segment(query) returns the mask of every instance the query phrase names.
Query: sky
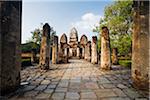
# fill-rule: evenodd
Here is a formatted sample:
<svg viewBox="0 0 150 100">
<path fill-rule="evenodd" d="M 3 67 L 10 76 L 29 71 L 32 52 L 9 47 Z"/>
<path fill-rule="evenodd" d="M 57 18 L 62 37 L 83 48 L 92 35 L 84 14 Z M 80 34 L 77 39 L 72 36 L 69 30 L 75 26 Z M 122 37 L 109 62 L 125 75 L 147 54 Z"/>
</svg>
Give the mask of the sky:
<svg viewBox="0 0 150 100">
<path fill-rule="evenodd" d="M 42 22 L 43 24 L 48 23 L 56 32 L 56 33 L 59 37 L 60 38 L 63 33 L 65 33 L 69 39 L 70 34 L 70 30 L 74 27 L 77 29 L 78 33 L 78 40 L 80 40 L 80 38 L 84 33 L 88 38 L 88 40 L 91 40 L 91 37 L 97 35 L 97 33 L 93 33 L 92 31 L 94 27 L 98 25 L 100 18 L 102 18 L 104 15 L 104 10 L 105 6 L 106 6 L 113 3 L 113 1 L 111 0 L 25 0 L 23 1 L 22 16 L 22 43 L 24 43 L 31 38 L 31 32 L 38 28 L 42 27 L 41 24 Z"/>
</svg>

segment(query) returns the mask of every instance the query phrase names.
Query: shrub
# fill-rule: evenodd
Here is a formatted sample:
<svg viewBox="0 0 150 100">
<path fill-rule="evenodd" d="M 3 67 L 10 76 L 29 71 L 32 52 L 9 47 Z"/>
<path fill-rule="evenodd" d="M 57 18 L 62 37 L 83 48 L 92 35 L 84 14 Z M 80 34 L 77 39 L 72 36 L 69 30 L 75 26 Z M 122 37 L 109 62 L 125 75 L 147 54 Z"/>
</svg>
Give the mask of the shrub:
<svg viewBox="0 0 150 100">
<path fill-rule="evenodd" d="M 23 67 L 27 66 L 31 66 L 32 65 L 31 60 L 30 58 L 22 58 L 21 66 Z"/>
<path fill-rule="evenodd" d="M 119 64 L 122 66 L 126 67 L 131 68 L 131 60 L 119 60 Z"/>
</svg>

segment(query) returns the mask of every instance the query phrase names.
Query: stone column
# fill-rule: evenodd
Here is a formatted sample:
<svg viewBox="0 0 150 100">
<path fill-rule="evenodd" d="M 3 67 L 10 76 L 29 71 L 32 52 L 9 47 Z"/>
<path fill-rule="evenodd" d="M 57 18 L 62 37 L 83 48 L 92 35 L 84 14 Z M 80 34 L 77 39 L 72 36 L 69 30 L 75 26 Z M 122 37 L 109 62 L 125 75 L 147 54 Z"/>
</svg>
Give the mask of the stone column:
<svg viewBox="0 0 150 100">
<path fill-rule="evenodd" d="M 117 48 L 113 48 L 112 51 L 112 63 L 115 65 L 119 64 L 118 63 L 118 58 L 117 53 L 118 55 L 118 49 Z"/>
<path fill-rule="evenodd" d="M 149 62 L 150 56 L 150 47 L 149 42 L 150 44 L 149 25 L 149 1 L 143 1 L 137 0 L 139 1 L 134 1 L 133 7 L 134 9 L 133 27 L 133 34 L 132 51 L 132 77 L 134 86 L 138 87 L 140 89 L 149 89 L 149 70 L 150 66 Z"/>
<path fill-rule="evenodd" d="M 59 44 L 58 47 L 58 63 L 61 63 L 62 58 L 63 54 L 61 46 L 61 44 Z"/>
<path fill-rule="evenodd" d="M 89 61 L 91 60 L 91 41 L 88 41 L 87 45 L 86 46 L 86 54 L 85 57 L 86 55 L 86 60 Z"/>
<path fill-rule="evenodd" d="M 32 49 L 31 54 L 31 63 L 36 63 L 36 49 Z"/>
<path fill-rule="evenodd" d="M 47 22 L 43 27 L 43 31 L 41 44 L 40 55 L 40 60 L 39 64 L 40 68 L 46 70 L 44 69 L 49 69 L 50 55 L 50 45 L 49 41 L 50 37 L 50 27 Z"/>
<path fill-rule="evenodd" d="M 72 48 L 69 48 L 69 56 L 72 57 Z"/>
<path fill-rule="evenodd" d="M 67 43 L 64 48 L 63 61 L 63 63 L 68 63 L 68 55 L 69 57 L 68 53 L 68 50 Z"/>
<path fill-rule="evenodd" d="M 4 95 L 15 90 L 20 84 L 20 79 L 21 61 L 21 49 L 20 51 L 21 43 L 21 24 L 22 6 L 22 1 L 0 1 L 0 95 Z"/>
<path fill-rule="evenodd" d="M 64 48 L 64 56 L 67 56 L 67 48 Z"/>
<path fill-rule="evenodd" d="M 58 62 L 56 61 L 57 57 L 56 59 L 57 54 L 56 49 L 56 45 L 53 45 L 52 48 L 52 64 L 56 64 Z"/>
<path fill-rule="evenodd" d="M 88 48 L 86 44 L 85 47 L 85 52 L 84 59 L 87 60 L 87 55 L 88 49 L 87 51 Z"/>
<path fill-rule="evenodd" d="M 82 59 L 84 59 L 85 53 L 85 48 L 83 46 L 82 51 Z"/>
<path fill-rule="evenodd" d="M 58 61 L 58 36 L 54 36 L 54 38 L 52 50 L 52 64 L 56 64 Z"/>
<path fill-rule="evenodd" d="M 92 51 L 91 56 L 92 54 L 91 59 L 91 63 L 93 64 L 97 64 L 98 62 L 97 49 L 97 38 L 98 37 L 94 36 L 92 38 L 92 44 L 91 49 Z"/>
<path fill-rule="evenodd" d="M 81 48 L 77 47 L 77 57 L 81 56 L 80 55 L 80 49 Z"/>
<path fill-rule="evenodd" d="M 110 48 L 110 44 L 109 31 L 107 27 L 102 27 L 101 40 L 101 68 L 106 70 L 110 70 L 111 68 L 111 59 Z"/>
</svg>

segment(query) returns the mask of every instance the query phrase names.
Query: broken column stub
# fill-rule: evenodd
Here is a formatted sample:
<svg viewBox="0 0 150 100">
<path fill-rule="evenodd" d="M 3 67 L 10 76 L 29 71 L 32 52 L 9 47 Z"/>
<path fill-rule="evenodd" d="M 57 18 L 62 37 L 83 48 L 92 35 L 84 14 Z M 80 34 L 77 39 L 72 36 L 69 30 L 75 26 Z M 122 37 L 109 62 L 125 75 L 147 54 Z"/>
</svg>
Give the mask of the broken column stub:
<svg viewBox="0 0 150 100">
<path fill-rule="evenodd" d="M 112 51 L 112 64 L 116 65 L 119 64 L 118 61 L 118 54 L 117 56 L 118 52 L 118 49 L 117 48 L 113 48 Z"/>
</svg>

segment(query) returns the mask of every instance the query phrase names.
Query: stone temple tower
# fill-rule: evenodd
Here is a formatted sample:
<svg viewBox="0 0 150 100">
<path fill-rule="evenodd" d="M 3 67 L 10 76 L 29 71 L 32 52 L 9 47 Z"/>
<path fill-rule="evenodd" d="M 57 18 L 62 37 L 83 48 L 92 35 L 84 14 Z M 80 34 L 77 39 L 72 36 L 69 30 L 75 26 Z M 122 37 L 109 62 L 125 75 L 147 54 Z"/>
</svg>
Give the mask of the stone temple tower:
<svg viewBox="0 0 150 100">
<path fill-rule="evenodd" d="M 72 28 L 70 32 L 70 37 L 69 46 L 70 44 L 69 52 L 69 56 L 72 57 L 72 56 L 76 57 L 77 55 L 78 39 L 78 33 L 76 29 L 77 28 Z"/>
</svg>

